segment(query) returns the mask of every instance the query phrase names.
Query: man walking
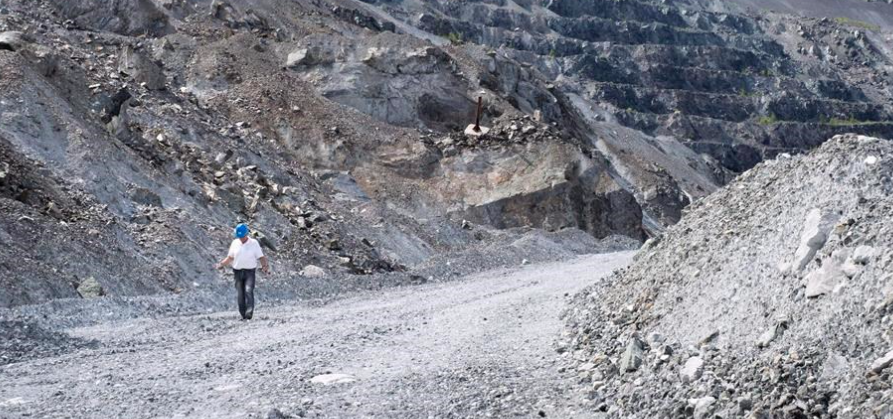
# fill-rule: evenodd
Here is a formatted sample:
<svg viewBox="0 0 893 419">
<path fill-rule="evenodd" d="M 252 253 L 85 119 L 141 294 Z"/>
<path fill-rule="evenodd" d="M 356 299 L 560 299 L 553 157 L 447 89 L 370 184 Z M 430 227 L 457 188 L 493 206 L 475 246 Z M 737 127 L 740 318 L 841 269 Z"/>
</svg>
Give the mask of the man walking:
<svg viewBox="0 0 893 419">
<path fill-rule="evenodd" d="M 243 320 L 249 320 L 253 317 L 255 273 L 259 260 L 264 274 L 269 274 L 269 267 L 267 259 L 264 255 L 258 241 L 252 238 L 248 237 L 249 229 L 246 224 L 240 224 L 235 227 L 234 234 L 235 238 L 229 248 L 227 257 L 215 265 L 215 269 L 219 269 L 231 263 L 234 274 L 237 296 L 238 308 Z"/>
</svg>

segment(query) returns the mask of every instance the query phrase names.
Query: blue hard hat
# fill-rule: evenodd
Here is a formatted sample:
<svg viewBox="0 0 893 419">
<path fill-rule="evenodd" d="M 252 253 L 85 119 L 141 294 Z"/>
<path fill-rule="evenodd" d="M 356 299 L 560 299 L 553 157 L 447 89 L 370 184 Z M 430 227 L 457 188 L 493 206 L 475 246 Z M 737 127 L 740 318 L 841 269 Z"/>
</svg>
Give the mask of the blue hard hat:
<svg viewBox="0 0 893 419">
<path fill-rule="evenodd" d="M 235 238 L 242 238 L 248 235 L 249 229 L 247 225 L 245 224 L 238 224 L 235 228 L 233 234 Z"/>
</svg>

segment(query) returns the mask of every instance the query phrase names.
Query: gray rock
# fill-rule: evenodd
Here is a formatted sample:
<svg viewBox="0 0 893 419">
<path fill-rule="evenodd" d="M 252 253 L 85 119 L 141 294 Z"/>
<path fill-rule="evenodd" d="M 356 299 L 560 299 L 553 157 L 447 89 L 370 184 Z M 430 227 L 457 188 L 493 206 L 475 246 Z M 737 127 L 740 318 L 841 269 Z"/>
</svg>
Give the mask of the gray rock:
<svg viewBox="0 0 893 419">
<path fill-rule="evenodd" d="M 756 344 L 758 348 L 764 348 L 768 346 L 773 341 L 777 338 L 787 329 L 788 325 L 787 320 L 783 320 L 778 322 L 765 331 L 758 339 Z"/>
<path fill-rule="evenodd" d="M 292 417 L 290 416 L 285 414 L 278 409 L 277 408 L 273 408 L 267 413 L 266 418 L 267 419 L 288 419 Z"/>
<path fill-rule="evenodd" d="M 303 66 L 311 66 L 327 64 L 334 62 L 334 56 L 329 50 L 319 46 L 310 46 L 312 47 L 303 48 L 293 51 L 287 56 L 286 67 L 293 68 Z"/>
<path fill-rule="evenodd" d="M 139 51 L 138 51 L 127 45 L 120 53 L 118 64 L 118 72 L 129 75 L 136 82 L 144 85 L 147 89 L 154 90 L 163 90 L 166 86 L 166 78 L 162 69 L 159 65 Z"/>
<path fill-rule="evenodd" d="M 215 162 L 222 165 L 223 164 L 227 162 L 232 156 L 234 154 L 232 150 L 226 150 L 226 152 L 219 152 L 215 158 Z"/>
<path fill-rule="evenodd" d="M 147 188 L 138 187 L 133 189 L 131 193 L 131 197 L 133 201 L 139 204 L 148 206 L 161 207 L 163 206 L 162 201 L 160 196 L 151 190 Z"/>
<path fill-rule="evenodd" d="M 824 212 L 819 209 L 813 209 L 808 214 L 804 222 L 798 249 L 796 250 L 792 264 L 795 270 L 802 271 L 813 258 L 818 250 L 823 247 L 828 238 L 828 234 L 833 227 L 837 219 L 832 213 Z"/>
<path fill-rule="evenodd" d="M 0 33 L 0 49 L 4 49 L 14 51 L 21 49 L 26 43 L 24 36 L 22 32 L 14 31 L 8 31 Z"/>
<path fill-rule="evenodd" d="M 641 365 L 643 361 L 644 343 L 636 336 L 632 336 L 629 341 L 621 358 L 619 367 L 621 372 L 629 372 L 637 370 Z"/>
<path fill-rule="evenodd" d="M 243 213 L 246 209 L 246 205 L 245 198 L 241 194 L 235 193 L 227 189 L 223 188 L 218 188 L 215 192 L 220 199 L 233 211 L 237 213 Z"/>
<path fill-rule="evenodd" d="M 96 298 L 105 295 L 105 291 L 101 285 L 94 277 L 91 276 L 81 282 L 77 288 L 77 292 L 81 295 L 82 298 Z"/>
<path fill-rule="evenodd" d="M 743 397 L 739 397 L 737 401 L 740 412 L 743 413 L 749 411 L 753 408 L 753 402 L 751 398 L 746 396 L 741 396 Z"/>
</svg>

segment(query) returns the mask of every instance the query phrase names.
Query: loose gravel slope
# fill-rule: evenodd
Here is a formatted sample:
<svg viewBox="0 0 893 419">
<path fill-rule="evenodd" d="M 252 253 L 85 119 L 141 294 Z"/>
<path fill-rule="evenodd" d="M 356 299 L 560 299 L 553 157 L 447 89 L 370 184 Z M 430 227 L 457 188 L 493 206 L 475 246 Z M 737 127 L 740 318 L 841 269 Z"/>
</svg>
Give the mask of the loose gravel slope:
<svg viewBox="0 0 893 419">
<path fill-rule="evenodd" d="M 661 239 L 646 243 L 630 268 L 578 295 L 567 315 L 573 333 L 569 345 L 579 362 L 578 368 L 588 371 L 587 387 L 607 417 L 657 417 L 846 418 L 893 417 L 891 366 L 893 362 L 893 315 L 893 275 L 893 142 L 856 135 L 836 136 L 806 156 L 784 156 L 758 165 L 715 194 L 692 205 L 689 213 Z"/>
</svg>

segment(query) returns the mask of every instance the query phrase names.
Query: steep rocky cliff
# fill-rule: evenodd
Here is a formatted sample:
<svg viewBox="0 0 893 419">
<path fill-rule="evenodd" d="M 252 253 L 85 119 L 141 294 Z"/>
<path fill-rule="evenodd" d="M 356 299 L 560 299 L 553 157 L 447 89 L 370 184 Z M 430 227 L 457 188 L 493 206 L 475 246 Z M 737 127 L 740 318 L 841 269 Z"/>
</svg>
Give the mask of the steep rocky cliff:
<svg viewBox="0 0 893 419">
<path fill-rule="evenodd" d="M 368 274 L 410 270 L 437 255 L 493 245 L 506 238 L 491 228 L 581 229 L 600 239 L 617 234 L 640 241 L 678 221 L 684 208 L 765 158 L 810 149 L 835 133 L 853 131 L 882 136 L 891 135 L 891 37 L 880 28 L 839 19 L 811 19 L 685 2 L 551 0 L 547 1 L 382 1 L 190 0 L 12 1 L 0 5 L 0 148 L 3 158 L 1 235 L 14 246 L 1 259 L 13 286 L 0 304 L 10 305 L 77 296 L 76 287 L 92 277 L 117 295 L 189 290 L 209 281 L 213 261 L 236 221 L 250 221 L 280 264 L 279 279 L 289 281 L 309 264 L 337 274 Z M 483 99 L 484 136 L 464 136 L 479 97 Z"/>
</svg>

